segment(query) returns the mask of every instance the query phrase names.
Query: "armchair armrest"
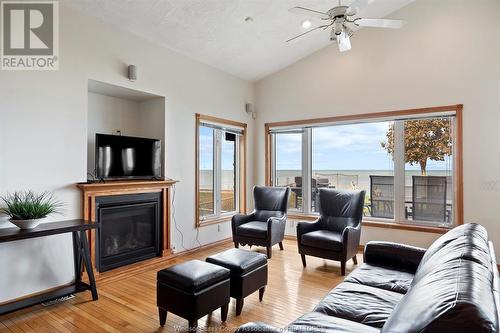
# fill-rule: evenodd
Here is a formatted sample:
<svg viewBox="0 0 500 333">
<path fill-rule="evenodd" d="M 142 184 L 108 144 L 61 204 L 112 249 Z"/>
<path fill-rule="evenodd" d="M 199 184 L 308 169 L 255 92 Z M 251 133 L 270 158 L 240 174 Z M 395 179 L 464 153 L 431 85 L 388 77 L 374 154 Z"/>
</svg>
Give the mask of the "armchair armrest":
<svg viewBox="0 0 500 333">
<path fill-rule="evenodd" d="M 415 273 L 419 265 L 421 260 L 425 253 L 426 249 L 403 244 L 388 242 L 372 241 L 365 244 L 364 257 L 364 261 L 365 263 L 392 267 L 398 269 L 403 269 Z"/>
<path fill-rule="evenodd" d="M 286 226 L 286 222 L 287 218 L 286 214 L 281 217 L 270 217 L 267 221 L 267 225 L 268 235 L 270 235 L 272 244 L 282 241 L 283 239 Z"/>
<path fill-rule="evenodd" d="M 233 231 L 239 226 L 245 223 L 249 222 L 254 219 L 254 214 L 252 213 L 248 215 L 242 214 L 237 214 L 232 217 L 231 222 L 232 227 Z"/>
<path fill-rule="evenodd" d="M 320 226 L 319 219 L 318 219 L 312 222 L 303 222 L 305 221 L 298 222 L 296 227 L 297 231 L 297 238 L 300 243 L 301 236 L 306 233 L 318 230 L 320 229 Z"/>
<path fill-rule="evenodd" d="M 289 332 L 288 330 L 277 328 L 267 324 L 260 322 L 250 322 L 239 327 L 235 332 L 236 333 L 256 332 L 265 333 L 285 333 Z"/>
<path fill-rule="evenodd" d="M 361 231 L 361 222 L 356 227 L 350 226 L 345 227 L 342 233 L 342 242 L 344 246 L 346 257 L 346 259 L 350 259 L 357 254 L 359 248 Z"/>
</svg>

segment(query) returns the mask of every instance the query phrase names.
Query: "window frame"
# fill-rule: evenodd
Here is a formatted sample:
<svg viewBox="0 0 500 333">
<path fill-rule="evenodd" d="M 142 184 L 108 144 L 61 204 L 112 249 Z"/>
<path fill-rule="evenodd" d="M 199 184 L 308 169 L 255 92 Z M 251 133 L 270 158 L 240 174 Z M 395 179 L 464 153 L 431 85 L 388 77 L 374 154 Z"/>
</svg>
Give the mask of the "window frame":
<svg viewBox="0 0 500 333">
<path fill-rule="evenodd" d="M 226 222 L 230 220 L 236 213 L 246 213 L 246 140 L 247 124 L 239 122 L 196 113 L 195 138 L 195 227 L 198 228 L 203 226 Z M 214 131 L 214 204 L 214 214 L 201 218 L 199 209 L 200 197 L 199 187 L 200 183 L 200 161 L 199 154 L 200 152 L 199 143 L 200 128 L 204 123 L 210 123 L 224 128 L 241 130 L 241 135 L 237 135 L 235 150 L 235 211 L 229 212 L 221 213 L 221 195 L 220 191 L 222 184 L 222 169 L 221 160 L 223 135 L 224 131 L 220 129 Z"/>
<path fill-rule="evenodd" d="M 401 131 L 405 129 L 403 124 L 405 119 L 423 118 L 442 115 L 450 115 L 454 117 L 453 132 L 453 186 L 454 190 L 453 205 L 453 222 L 447 226 L 442 226 L 432 222 L 417 221 L 409 220 L 404 217 L 404 197 L 400 194 L 404 193 L 404 182 L 400 180 L 404 179 L 405 167 L 404 154 L 401 153 L 401 148 L 404 152 L 404 142 L 398 143 L 403 147 L 395 147 L 400 153 L 395 155 L 394 166 L 395 188 L 395 214 L 394 219 L 388 219 L 372 217 L 366 217 L 362 220 L 364 225 L 374 227 L 441 233 L 446 232 L 450 227 L 463 224 L 463 201 L 462 118 L 463 104 L 453 105 L 372 113 L 289 121 L 265 123 L 265 184 L 272 187 L 275 173 L 275 164 L 273 158 L 275 151 L 272 130 L 281 129 L 297 130 L 302 127 L 304 130 L 303 151 L 303 166 L 302 175 L 307 181 L 311 175 L 311 154 L 312 144 L 310 127 L 359 123 L 391 120 L 395 122 L 396 130 Z M 311 211 L 308 184 L 304 184 L 303 212 L 293 210 L 289 212 L 289 217 L 307 220 L 315 220 L 319 214 Z"/>
</svg>

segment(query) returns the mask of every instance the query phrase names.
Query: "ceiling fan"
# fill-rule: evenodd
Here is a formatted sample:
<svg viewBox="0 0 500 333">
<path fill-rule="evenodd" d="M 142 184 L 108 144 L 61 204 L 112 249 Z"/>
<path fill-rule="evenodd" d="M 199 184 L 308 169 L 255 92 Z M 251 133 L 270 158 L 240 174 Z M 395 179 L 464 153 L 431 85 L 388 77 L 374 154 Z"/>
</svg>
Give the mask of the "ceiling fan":
<svg viewBox="0 0 500 333">
<path fill-rule="evenodd" d="M 325 23 L 287 40 L 286 42 L 290 42 L 311 32 L 321 29 L 325 30 L 331 27 L 330 41 L 336 41 L 341 52 L 346 51 L 351 49 L 350 37 L 354 34 L 352 26 L 366 27 L 389 28 L 397 29 L 402 27 L 405 22 L 401 20 L 364 18 L 353 18 L 363 8 L 377 0 L 354 0 L 351 5 L 347 6 L 341 5 L 341 0 L 339 0 L 339 5 L 325 12 L 298 6 L 289 9 L 289 12 L 307 17 L 313 16 L 319 18 Z"/>
</svg>

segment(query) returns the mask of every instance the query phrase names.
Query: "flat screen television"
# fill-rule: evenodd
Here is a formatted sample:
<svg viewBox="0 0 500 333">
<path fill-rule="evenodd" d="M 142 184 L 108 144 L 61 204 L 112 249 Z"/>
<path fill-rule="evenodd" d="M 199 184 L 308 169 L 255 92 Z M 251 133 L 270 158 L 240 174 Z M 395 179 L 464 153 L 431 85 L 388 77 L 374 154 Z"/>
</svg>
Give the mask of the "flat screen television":
<svg viewBox="0 0 500 333">
<path fill-rule="evenodd" d="M 161 140 L 126 136 L 102 134 L 96 134 L 95 141 L 95 167 L 97 179 L 142 179 L 161 178 L 162 169 L 161 164 Z"/>
</svg>

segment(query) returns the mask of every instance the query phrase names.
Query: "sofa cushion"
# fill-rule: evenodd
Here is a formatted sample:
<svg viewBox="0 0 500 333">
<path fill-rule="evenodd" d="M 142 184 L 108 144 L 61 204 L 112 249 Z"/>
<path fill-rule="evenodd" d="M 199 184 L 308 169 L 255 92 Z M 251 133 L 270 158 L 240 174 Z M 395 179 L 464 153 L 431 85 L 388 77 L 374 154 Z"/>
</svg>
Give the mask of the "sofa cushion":
<svg viewBox="0 0 500 333">
<path fill-rule="evenodd" d="M 318 230 L 316 231 L 310 232 L 302 235 L 301 240 L 301 244 L 307 246 L 329 250 L 338 251 L 342 251 L 342 234 L 326 230 Z"/>
<path fill-rule="evenodd" d="M 330 292 L 316 307 L 314 311 L 349 320 L 374 327 L 381 328 L 384 324 L 392 312 L 394 308 L 402 298 L 402 294 L 382 289 L 355 283 L 343 282 Z"/>
<path fill-rule="evenodd" d="M 457 227 L 447 233 L 436 240 L 426 252 L 415 274 L 412 285 L 416 284 L 424 277 L 428 274 L 434 272 L 448 262 L 455 260 L 465 259 L 474 261 L 482 265 L 487 268 L 491 268 L 491 262 L 488 245 L 486 230 L 480 225 L 471 223 Z"/>
<path fill-rule="evenodd" d="M 492 290 L 491 272 L 480 264 L 466 260 L 455 260 L 433 273 L 427 275 L 416 285 L 411 287 L 400 303 L 398 304 L 381 332 L 400 333 L 450 332 L 459 333 L 468 333 L 497 332 L 498 322 L 494 297 Z"/>
<path fill-rule="evenodd" d="M 387 290 L 404 294 L 408 291 L 414 275 L 412 273 L 379 266 L 376 266 L 364 263 L 345 278 L 344 282 L 355 283 L 366 285 Z"/>
<path fill-rule="evenodd" d="M 493 287 L 494 273 L 488 248 L 487 238 L 484 228 L 477 225 L 472 224 L 459 227 L 449 232 L 453 235 L 448 235 L 437 240 L 438 245 L 431 246 L 432 252 L 418 268 L 409 290 L 395 309 L 393 313 L 383 328 L 382 332 L 398 333 L 451 332 L 457 333 L 474 332 L 498 332 L 498 318 Z"/>
<path fill-rule="evenodd" d="M 289 325 L 286 329 L 287 332 L 295 332 L 299 333 L 308 332 L 315 332 L 356 333 L 377 333 L 381 331 L 379 329 L 352 321 L 332 316 L 317 312 L 311 312 L 299 318 Z"/>
<path fill-rule="evenodd" d="M 265 239 L 267 236 L 267 229 L 268 227 L 267 222 L 253 221 L 242 224 L 238 227 L 237 228 L 237 234 L 241 236 L 257 238 Z"/>
<path fill-rule="evenodd" d="M 436 254 L 445 248 L 449 243 L 461 238 L 464 240 L 467 239 L 481 239 L 483 244 L 487 244 L 488 238 L 487 232 L 485 228 L 478 224 L 474 223 L 469 223 L 456 227 L 441 236 L 435 241 L 431 245 L 426 251 L 424 255 L 421 260 L 420 265 L 424 265 Z"/>
</svg>

